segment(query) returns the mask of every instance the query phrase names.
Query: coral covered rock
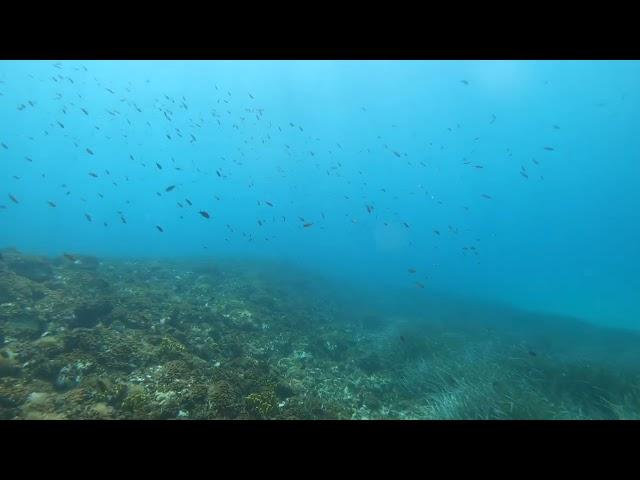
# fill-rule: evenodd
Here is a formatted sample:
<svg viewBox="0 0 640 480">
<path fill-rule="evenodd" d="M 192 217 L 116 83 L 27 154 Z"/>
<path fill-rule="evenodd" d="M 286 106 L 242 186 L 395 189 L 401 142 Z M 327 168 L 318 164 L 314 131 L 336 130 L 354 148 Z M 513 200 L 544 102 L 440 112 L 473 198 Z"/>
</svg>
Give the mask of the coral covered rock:
<svg viewBox="0 0 640 480">
<path fill-rule="evenodd" d="M 95 325 L 106 317 L 114 308 L 113 304 L 107 299 L 85 302 L 74 309 L 74 317 L 70 322 L 71 326 L 82 327 L 90 327 Z"/>
<path fill-rule="evenodd" d="M 43 288 L 40 284 L 34 282 L 23 276 L 21 276 L 12 271 L 0 269 L 0 304 L 8 302 L 26 302 L 36 300 L 43 298 L 45 294 Z"/>
<path fill-rule="evenodd" d="M 6 352 L 0 352 L 0 377 L 9 377 L 18 376 L 20 372 L 20 368 L 19 367 L 12 358 L 7 355 Z"/>
<path fill-rule="evenodd" d="M 9 256 L 5 253 L 5 262 L 9 270 L 10 270 L 19 275 L 36 282 L 43 282 L 53 278 L 53 271 L 49 263 L 44 259 L 37 257 L 33 257 L 23 256 L 19 254 L 14 254 Z"/>
</svg>

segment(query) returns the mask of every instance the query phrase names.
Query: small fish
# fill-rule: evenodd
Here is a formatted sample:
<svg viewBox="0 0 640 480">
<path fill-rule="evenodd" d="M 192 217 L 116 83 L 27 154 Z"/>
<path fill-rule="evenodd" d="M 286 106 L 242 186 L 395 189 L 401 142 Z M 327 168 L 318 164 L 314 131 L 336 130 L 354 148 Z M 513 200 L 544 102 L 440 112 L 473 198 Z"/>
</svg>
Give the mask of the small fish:
<svg viewBox="0 0 640 480">
<path fill-rule="evenodd" d="M 529 178 L 527 174 L 525 172 L 521 171 L 520 172 L 520 173 L 523 177 L 527 179 Z"/>
<path fill-rule="evenodd" d="M 537 353 L 535 351 L 531 350 L 528 351 L 528 352 L 530 356 L 535 357 L 537 356 Z"/>
<path fill-rule="evenodd" d="M 416 282 L 416 286 L 421 289 L 424 289 L 424 285 L 419 282 Z"/>
<path fill-rule="evenodd" d="M 185 199 L 185 200 L 189 206 L 192 206 L 192 202 L 188 199 Z"/>
<path fill-rule="evenodd" d="M 403 224 L 406 228 L 410 228 L 408 224 L 406 222 L 402 222 Z"/>
<path fill-rule="evenodd" d="M 209 219 L 210 218 L 210 214 L 206 211 L 199 211 L 198 213 L 203 217 L 207 219 Z"/>
<path fill-rule="evenodd" d="M 77 260 L 74 256 L 65 253 L 65 254 L 62 255 L 69 260 L 75 263 Z"/>
<path fill-rule="evenodd" d="M 433 230 L 433 231 L 436 235 L 440 235 L 440 232 L 437 230 Z"/>
<path fill-rule="evenodd" d="M 156 165 L 159 170 L 163 170 L 162 169 L 161 163 L 160 165 L 158 162 L 155 162 Z"/>
<path fill-rule="evenodd" d="M 158 231 L 162 233 L 163 232 L 165 231 L 158 225 L 156 225 L 156 227 L 158 230 Z"/>
<path fill-rule="evenodd" d="M 88 175 L 95 178 L 98 178 L 98 175 L 97 174 L 93 172 L 89 172 L 89 174 Z"/>
<path fill-rule="evenodd" d="M 485 194 L 480 195 L 484 198 L 488 199 L 492 199 L 492 197 L 491 196 L 486 194 Z"/>
<path fill-rule="evenodd" d="M 273 207 L 273 204 L 270 202 L 269 201 L 265 201 L 265 202 L 268 206 Z"/>
<path fill-rule="evenodd" d="M 90 148 L 86 148 L 86 152 L 91 155 L 94 155 L 94 153 Z"/>
<path fill-rule="evenodd" d="M 126 224 L 127 222 L 125 218 L 123 217 L 125 216 L 121 216 L 120 219 L 123 224 Z"/>
<path fill-rule="evenodd" d="M 5 144 L 0 142 L 0 144 L 4 149 L 8 150 L 8 146 Z"/>
<path fill-rule="evenodd" d="M 19 204 L 19 201 L 11 194 L 8 195 L 11 200 L 12 201 L 17 204 Z"/>
<path fill-rule="evenodd" d="M 402 157 L 401 156 L 397 151 L 393 151 L 393 154 L 398 157 Z"/>
<path fill-rule="evenodd" d="M 545 148 L 544 146 L 544 150 L 550 151 L 554 151 L 556 149 L 553 147 L 546 146 Z"/>
<path fill-rule="evenodd" d="M 86 219 L 90 222 L 92 221 L 92 217 L 88 214 L 86 213 L 84 214 Z"/>
<path fill-rule="evenodd" d="M 175 185 L 171 185 L 167 187 L 166 186 L 165 192 L 168 192 L 172 191 L 175 187 Z"/>
<path fill-rule="evenodd" d="M 314 224 L 312 223 L 305 223 L 303 226 L 303 228 L 307 228 L 312 226 Z"/>
<path fill-rule="evenodd" d="M 412 268 L 410 268 L 409 267 L 408 272 L 412 274 L 415 273 L 416 273 L 416 269 Z"/>
<path fill-rule="evenodd" d="M 51 208 L 52 207 L 55 208 L 56 206 L 56 204 L 55 203 L 51 201 L 47 201 L 47 202 Z"/>
<path fill-rule="evenodd" d="M 374 210 L 374 207 L 370 205 L 366 205 L 366 208 L 369 214 Z"/>
<path fill-rule="evenodd" d="M 83 108 L 81 108 L 82 112 L 86 115 L 88 116 L 90 114 Z"/>
<path fill-rule="evenodd" d="M 469 85 L 469 82 L 466 80 L 461 80 L 461 84 L 462 83 L 465 85 Z"/>
</svg>

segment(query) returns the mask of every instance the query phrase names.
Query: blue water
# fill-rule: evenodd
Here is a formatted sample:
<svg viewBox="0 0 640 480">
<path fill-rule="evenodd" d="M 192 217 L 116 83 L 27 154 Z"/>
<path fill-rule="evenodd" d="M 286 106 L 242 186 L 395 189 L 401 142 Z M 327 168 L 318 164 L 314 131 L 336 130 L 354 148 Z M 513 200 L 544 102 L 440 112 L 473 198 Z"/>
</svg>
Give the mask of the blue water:
<svg viewBox="0 0 640 480">
<path fill-rule="evenodd" d="M 0 148 L 0 245 L 48 255 L 77 252 L 107 257 L 173 257 L 204 256 L 285 260 L 323 273 L 381 300 L 416 299 L 426 290 L 507 304 L 529 311 L 567 315 L 605 325 L 640 328 L 640 189 L 640 93 L 640 62 L 628 61 L 23 61 L 1 61 L 0 66 L 0 141 L 8 148 Z"/>
</svg>

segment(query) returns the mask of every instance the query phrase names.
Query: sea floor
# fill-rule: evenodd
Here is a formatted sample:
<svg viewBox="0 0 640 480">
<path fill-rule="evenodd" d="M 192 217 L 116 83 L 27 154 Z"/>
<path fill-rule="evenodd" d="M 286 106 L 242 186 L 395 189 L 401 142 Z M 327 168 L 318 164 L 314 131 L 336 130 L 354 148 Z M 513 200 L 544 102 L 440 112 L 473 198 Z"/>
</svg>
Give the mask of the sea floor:
<svg viewBox="0 0 640 480">
<path fill-rule="evenodd" d="M 73 254 L 49 259 L 4 248 L 0 262 L 0 419 L 615 419 L 640 418 L 640 334 L 595 328 L 560 319 L 537 320 L 526 315 L 487 313 L 469 321 L 469 308 L 443 314 L 442 308 L 431 310 L 428 305 L 411 315 L 375 314 L 369 308 L 345 307 L 315 277 L 258 264 L 225 261 L 109 260 Z"/>
</svg>

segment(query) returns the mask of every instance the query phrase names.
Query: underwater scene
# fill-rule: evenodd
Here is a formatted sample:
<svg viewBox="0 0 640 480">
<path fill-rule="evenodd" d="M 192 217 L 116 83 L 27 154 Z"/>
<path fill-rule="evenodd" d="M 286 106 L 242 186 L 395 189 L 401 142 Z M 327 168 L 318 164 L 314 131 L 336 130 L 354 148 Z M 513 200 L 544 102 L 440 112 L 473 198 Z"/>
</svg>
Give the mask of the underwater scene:
<svg viewBox="0 0 640 480">
<path fill-rule="evenodd" d="M 370 419 L 639 419 L 640 410 L 640 61 L 365 61 L 25 60 L 0 63 L 0 420 L 149 419 L 365 420 Z"/>
</svg>

